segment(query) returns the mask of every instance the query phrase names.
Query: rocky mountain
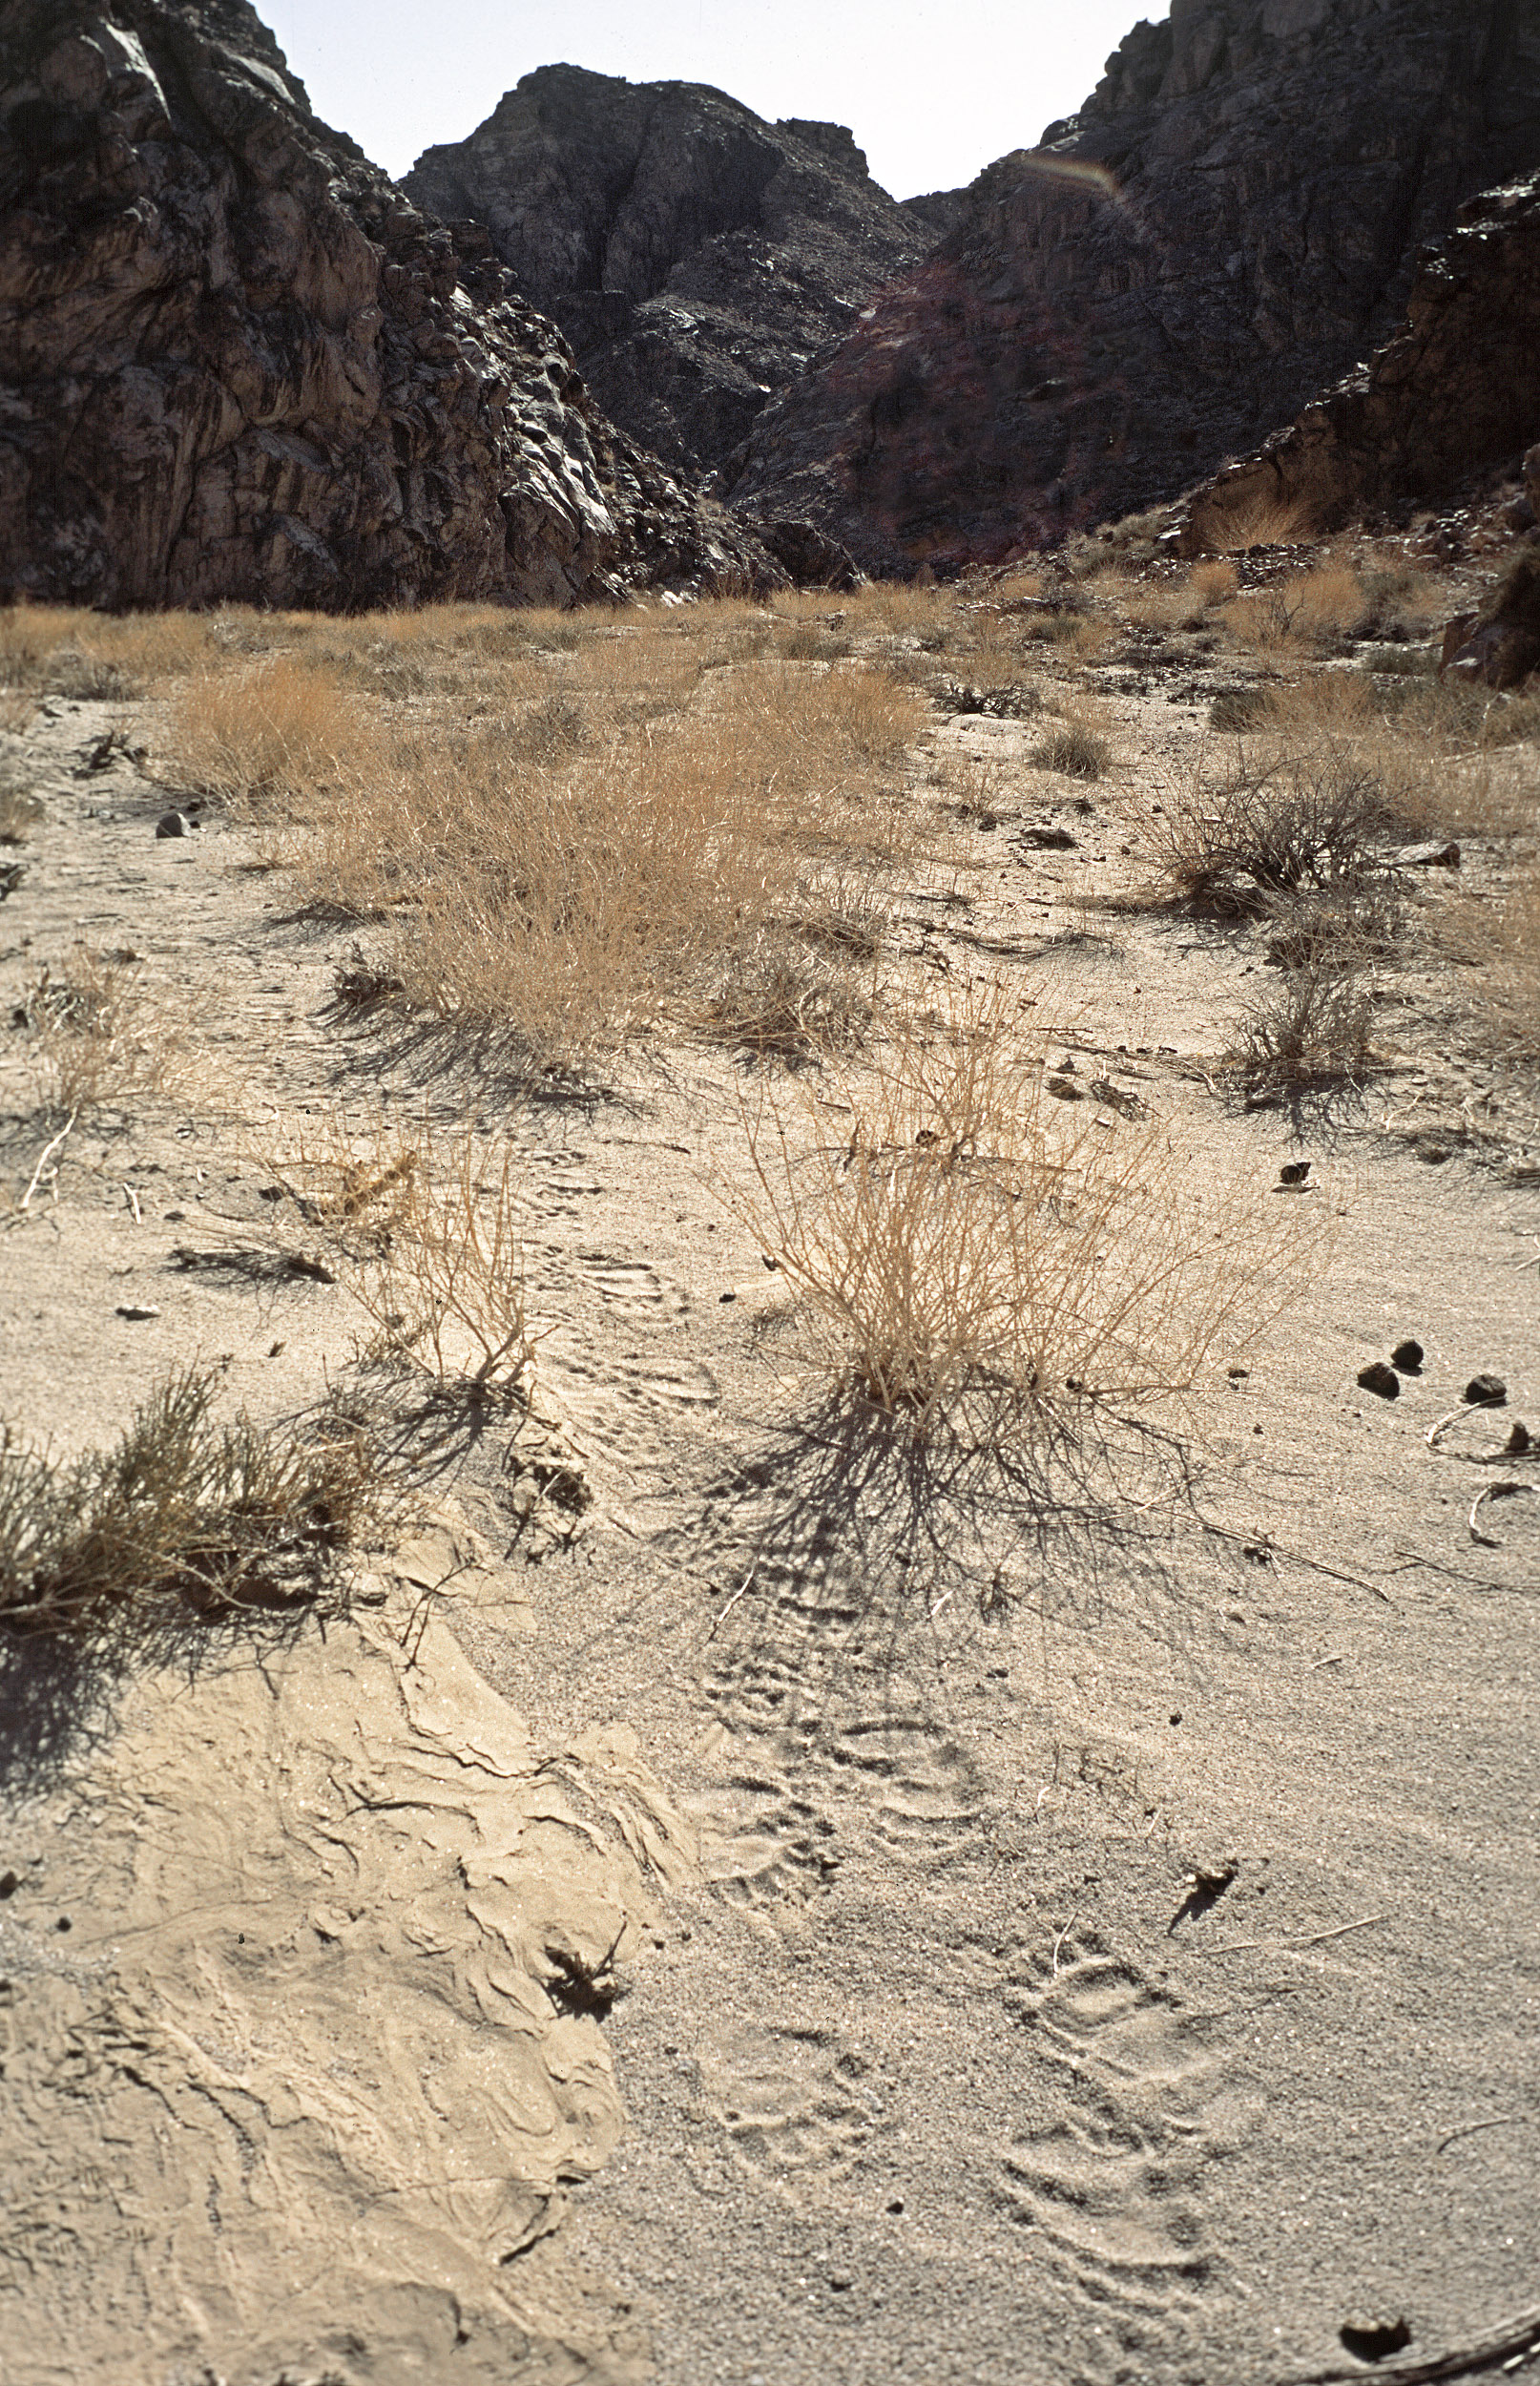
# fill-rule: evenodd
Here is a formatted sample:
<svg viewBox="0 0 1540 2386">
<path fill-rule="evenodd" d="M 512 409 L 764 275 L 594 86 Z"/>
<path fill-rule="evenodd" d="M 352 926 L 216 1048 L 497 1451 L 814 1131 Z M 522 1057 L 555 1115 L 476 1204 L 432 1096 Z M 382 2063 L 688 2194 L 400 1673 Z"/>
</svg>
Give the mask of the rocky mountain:
<svg viewBox="0 0 1540 2386">
<path fill-rule="evenodd" d="M 1391 334 L 1411 294 L 1421 246 L 1446 233 L 1466 198 L 1540 166 L 1540 0 L 1173 0 L 1170 21 L 1134 27 L 1079 115 L 1050 127 L 1040 147 L 1001 159 L 972 185 L 964 218 L 919 269 L 883 297 L 832 355 L 769 405 L 721 479 L 734 503 L 806 516 L 843 539 L 868 569 L 952 568 L 1052 542 L 1078 526 L 1170 498 L 1287 420 Z"/>
<path fill-rule="evenodd" d="M 424 210 L 483 224 L 524 296 L 558 321 L 598 401 L 622 428 L 681 471 L 705 472 L 741 444 L 769 395 L 801 375 L 819 353 L 846 333 L 875 292 L 911 269 L 951 223 L 959 195 L 941 193 L 900 205 L 869 178 L 864 156 L 846 128 L 795 118 L 771 125 L 719 91 L 677 81 L 640 85 L 563 64 L 527 74 L 468 140 L 428 149 L 404 182 Z"/>
<path fill-rule="evenodd" d="M 564 603 L 644 583 L 732 587 L 783 577 L 751 532 L 690 493 L 604 421 L 559 334 L 523 301 L 482 230 L 431 222 L 345 137 L 321 123 L 247 0 L 6 0 L 0 35 L 0 594 L 122 607 L 237 601 L 336 608 L 481 596 Z"/>
<path fill-rule="evenodd" d="M 1509 463 L 1540 437 L 1540 175 L 1532 175 L 1467 201 L 1450 237 L 1426 253 L 1411 292 L 1405 323 L 1368 363 L 1311 405 L 1251 458 L 1234 465 L 1195 493 L 1182 542 L 1193 554 L 1236 545 L 1249 524 L 1272 521 L 1329 532 L 1351 516 L 1446 499 L 1471 476 Z"/>
</svg>

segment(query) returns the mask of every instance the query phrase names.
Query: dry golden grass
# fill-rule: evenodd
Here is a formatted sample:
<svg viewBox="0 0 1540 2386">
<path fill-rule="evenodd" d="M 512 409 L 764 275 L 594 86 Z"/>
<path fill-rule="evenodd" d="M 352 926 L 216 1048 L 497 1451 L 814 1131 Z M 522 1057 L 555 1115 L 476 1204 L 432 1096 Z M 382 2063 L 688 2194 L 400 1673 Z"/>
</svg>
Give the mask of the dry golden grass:
<svg viewBox="0 0 1540 2386">
<path fill-rule="evenodd" d="M 394 1357 L 422 1370 L 442 1385 L 462 1387 L 473 1399 L 527 1387 L 535 1347 L 527 1322 L 516 1158 L 507 1143 L 465 1134 L 442 1140 L 427 1120 L 406 1134 L 375 1119 L 359 1131 L 339 1120 L 306 1126 L 283 1151 L 263 1159 L 323 1242 L 337 1273 L 377 1329 L 374 1355 Z"/>
<path fill-rule="evenodd" d="M 744 1099 L 753 1191 L 725 1197 L 755 1231 L 799 1303 L 816 1367 L 880 1413 L 909 1419 L 922 1436 L 939 1428 L 973 1439 L 1074 1431 L 1093 1412 L 1127 1413 L 1190 1391 L 1218 1346 L 1230 1357 L 1279 1302 L 1264 1291 L 1289 1237 L 1249 1193 L 1216 1192 L 1161 1134 L 1121 1125 L 1112 1133 L 1044 1093 L 1044 1055 L 1029 1012 L 994 992 L 942 1021 L 907 1025 L 875 1069 Z"/>
<path fill-rule="evenodd" d="M 375 720 L 327 666 L 281 655 L 236 670 L 198 673 L 185 680 L 173 699 L 168 728 L 168 762 L 189 783 L 238 806 L 261 809 L 277 800 L 304 797 L 348 774 L 362 776 L 376 764 L 380 745 Z"/>
<path fill-rule="evenodd" d="M 50 1115 L 74 1118 L 93 1110 L 120 1109 L 146 1097 L 171 1095 L 191 1076 L 195 1060 L 182 1010 L 146 981 L 141 963 L 134 956 L 109 958 L 78 943 L 62 968 L 46 962 L 26 989 L 15 1018 L 31 1035 L 30 1059 L 44 1108 Z"/>
<path fill-rule="evenodd" d="M 1220 602 L 1237 592 L 1239 585 L 1238 573 L 1233 561 L 1227 558 L 1211 558 L 1195 563 L 1190 574 L 1188 585 L 1193 596 L 1204 606 Z"/>
<path fill-rule="evenodd" d="M 1210 543 L 1220 556 L 1243 553 L 1255 548 L 1297 544 L 1314 537 L 1317 525 L 1313 507 L 1304 499 L 1285 497 L 1259 488 L 1222 511 L 1209 509 Z"/>
<path fill-rule="evenodd" d="M 821 904 L 821 875 L 876 869 L 913 842 L 908 808 L 891 780 L 929 714 L 924 700 L 882 672 L 842 661 L 825 670 L 762 659 L 710 675 L 696 697 L 697 674 L 682 670 L 664 711 L 636 699 L 646 677 L 628 655 L 619 694 L 598 667 L 517 721 L 398 736 L 382 760 L 344 765 L 324 801 L 302 871 L 312 897 L 385 924 L 381 959 L 410 1006 L 443 1021 L 506 1033 L 540 1066 L 564 1065 L 721 994 L 722 973 L 775 928 Z"/>
<path fill-rule="evenodd" d="M 1479 1045 L 1489 1057 L 1540 1075 L 1540 868 L 1532 856 L 1512 869 L 1510 881 L 1488 900 L 1469 895 L 1449 909 L 1440 925 L 1443 949 L 1473 973 L 1468 988 Z"/>
</svg>

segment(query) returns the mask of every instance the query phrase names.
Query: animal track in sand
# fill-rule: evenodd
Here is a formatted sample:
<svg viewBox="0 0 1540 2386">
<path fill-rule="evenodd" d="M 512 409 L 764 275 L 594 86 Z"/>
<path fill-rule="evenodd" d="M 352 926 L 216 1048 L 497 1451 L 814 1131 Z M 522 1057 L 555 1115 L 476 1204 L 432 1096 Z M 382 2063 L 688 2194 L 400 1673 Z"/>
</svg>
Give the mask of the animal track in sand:
<svg viewBox="0 0 1540 2386">
<path fill-rule="evenodd" d="M 597 1250 L 579 1252 L 576 1259 L 585 1278 L 598 1292 L 608 1308 L 644 1317 L 684 1314 L 690 1306 L 687 1295 L 644 1263 L 627 1261 Z"/>
<path fill-rule="evenodd" d="M 740 2158 L 757 2169 L 794 2184 L 800 2201 L 816 2186 L 846 2177 L 888 2124 L 880 2073 L 867 2056 L 830 2031 L 748 2026 L 714 2035 L 701 2050 L 701 2071 L 710 2105 Z"/>
<path fill-rule="evenodd" d="M 1184 2327 L 1196 2317 L 1200 2293 L 1221 2283 L 1224 2265 L 1208 2238 L 1203 2209 L 1204 2171 L 1222 2148 L 1208 2122 L 1222 2108 L 1215 2020 L 1196 2013 L 1131 1963 L 1089 1938 L 1065 1960 L 1036 1966 L 1038 1977 L 1007 1999 L 1029 2039 L 1031 2124 L 1005 2156 L 1000 2197 L 1011 2218 L 1032 2232 L 1091 2297 Z"/>
</svg>

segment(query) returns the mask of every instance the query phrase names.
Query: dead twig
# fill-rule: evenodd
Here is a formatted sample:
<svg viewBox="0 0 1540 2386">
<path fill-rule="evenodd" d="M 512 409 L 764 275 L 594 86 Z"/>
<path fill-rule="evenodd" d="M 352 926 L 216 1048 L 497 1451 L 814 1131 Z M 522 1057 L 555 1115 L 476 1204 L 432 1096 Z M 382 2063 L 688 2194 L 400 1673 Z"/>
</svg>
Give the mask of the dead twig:
<svg viewBox="0 0 1540 2386">
<path fill-rule="evenodd" d="M 57 1168 L 49 1169 L 48 1164 L 52 1155 L 59 1150 L 76 1123 L 77 1111 L 72 1110 L 62 1129 L 50 1141 L 39 1157 L 31 1181 L 19 1206 L 26 1212 L 44 1181 L 52 1183 L 56 1182 Z"/>
<path fill-rule="evenodd" d="M 1435 2152 L 1442 2154 L 1451 2145 L 1465 2138 L 1489 2129 L 1511 2125 L 1522 2125 L 1526 2121 L 1535 2119 L 1532 2115 L 1498 2116 L 1463 2124 L 1446 2135 L 1439 2143 Z"/>
<path fill-rule="evenodd" d="M 708 1643 L 714 1638 L 730 1613 L 747 1592 L 755 1578 L 757 1566 L 751 1566 L 748 1574 L 718 1616 L 707 1637 Z"/>
<path fill-rule="evenodd" d="M 1467 1520 L 1471 1539 L 1479 1545 L 1494 1549 L 1501 1548 L 1504 1544 L 1494 1537 L 1482 1531 L 1478 1524 L 1479 1512 L 1487 1500 L 1525 1495 L 1532 1492 L 1535 1486 L 1510 1481 L 1502 1481 L 1483 1486 L 1472 1504 Z"/>
<path fill-rule="evenodd" d="M 1392 2360 L 1376 2363 L 1373 2374 L 1378 2381 L 1390 2381 L 1392 2386 L 1434 2386 L 1435 2381 L 1458 2378 L 1510 2363 L 1516 2368 L 1540 2348 L 1540 2306 L 1536 2306 L 1463 2346 L 1407 2362 Z M 1363 2377 L 1365 2366 L 1356 2359 L 1351 2365 L 1324 2369 L 1289 2380 L 1287 2386 L 1337 2386 L 1337 2382 Z"/>
</svg>

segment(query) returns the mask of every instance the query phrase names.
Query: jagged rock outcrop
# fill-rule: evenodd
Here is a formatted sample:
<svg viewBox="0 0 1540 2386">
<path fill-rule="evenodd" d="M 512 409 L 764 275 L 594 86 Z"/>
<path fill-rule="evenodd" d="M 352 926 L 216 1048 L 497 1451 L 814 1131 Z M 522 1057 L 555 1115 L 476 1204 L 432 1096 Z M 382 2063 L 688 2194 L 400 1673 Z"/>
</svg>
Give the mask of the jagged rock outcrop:
<svg viewBox="0 0 1540 2386">
<path fill-rule="evenodd" d="M 845 127 L 793 118 L 772 125 L 720 91 L 682 82 L 637 84 L 563 64 L 527 74 L 468 140 L 428 149 L 404 182 L 412 199 L 440 217 L 479 220 L 526 297 L 559 322 L 599 403 L 623 429 L 682 471 L 706 472 L 741 443 L 769 394 L 801 374 L 816 355 L 843 335 L 877 290 L 916 264 L 947 226 L 952 194 L 938 193 L 901 206 L 868 177 L 865 157 Z"/>
<path fill-rule="evenodd" d="M 344 609 L 433 598 L 569 602 L 645 582 L 724 586 L 783 579 L 751 532 L 690 494 L 605 423 L 556 330 L 522 302 L 479 228 L 434 225 L 344 136 L 321 124 L 247 0 L 8 0 L 0 33 L 0 594 L 123 607 L 234 600 Z"/>
<path fill-rule="evenodd" d="M 1259 522 L 1295 523 L 1301 533 L 1331 532 L 1351 517 L 1446 499 L 1472 475 L 1513 462 L 1540 434 L 1540 178 L 1539 174 L 1480 196 L 1461 208 L 1456 230 L 1425 256 L 1412 289 L 1405 324 L 1368 364 L 1308 406 L 1295 423 L 1196 492 L 1189 507 L 1182 546 L 1194 555 L 1246 543 L 1247 528 Z"/>
<path fill-rule="evenodd" d="M 1163 501 L 1261 439 L 1384 340 L 1406 306 L 1421 244 L 1445 233 L 1470 194 L 1540 165 L 1540 0 L 1174 0 L 1170 21 L 1134 27 L 1080 115 L 1050 128 L 1040 148 L 1000 160 L 974 183 L 965 219 L 908 282 L 885 295 L 832 357 L 767 408 L 722 480 L 731 501 L 805 515 L 844 541 L 867 569 L 1000 559 L 1093 521 Z"/>
</svg>

